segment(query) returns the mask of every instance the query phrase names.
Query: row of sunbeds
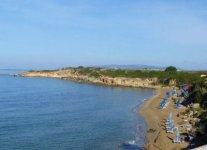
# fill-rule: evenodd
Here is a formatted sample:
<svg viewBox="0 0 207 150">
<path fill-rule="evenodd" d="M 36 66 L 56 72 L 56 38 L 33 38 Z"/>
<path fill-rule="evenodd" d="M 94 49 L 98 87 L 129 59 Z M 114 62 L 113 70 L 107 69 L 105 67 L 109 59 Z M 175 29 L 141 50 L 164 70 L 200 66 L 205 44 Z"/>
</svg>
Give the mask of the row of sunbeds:
<svg viewBox="0 0 207 150">
<path fill-rule="evenodd" d="M 171 91 L 173 92 L 168 91 L 167 90 L 166 95 L 164 99 L 162 100 L 161 101 L 159 107 L 161 109 L 165 109 L 168 105 L 170 101 L 169 100 L 169 99 L 172 94 L 173 97 L 177 97 L 178 95 L 178 94 L 175 88 Z M 180 101 L 176 102 L 176 108 L 178 109 L 182 107 L 181 103 L 178 102 Z"/>
<path fill-rule="evenodd" d="M 180 144 L 184 142 L 180 139 L 180 135 L 178 127 L 175 127 L 174 121 L 173 119 L 173 115 L 171 111 L 169 115 L 169 116 L 165 123 L 166 132 L 169 133 L 174 134 L 175 132 L 175 137 L 176 137 L 173 141 L 173 143 L 177 143 Z M 166 98 L 163 99 L 160 103 L 160 109 L 163 109 L 167 107 L 169 103 L 169 100 L 170 96 L 177 97 L 178 95 L 178 93 L 175 88 L 171 91 L 173 92 L 167 91 L 166 94 Z M 176 107 L 178 110 L 181 106 L 180 102 L 178 100 L 176 103 Z"/>
<path fill-rule="evenodd" d="M 175 132 L 175 137 L 177 138 L 173 140 L 173 143 L 177 143 L 180 144 L 184 142 L 181 140 L 179 131 L 178 127 L 175 127 L 173 117 L 172 111 L 169 115 L 169 116 L 165 123 L 166 127 L 166 132 L 169 133 L 174 134 Z"/>
</svg>

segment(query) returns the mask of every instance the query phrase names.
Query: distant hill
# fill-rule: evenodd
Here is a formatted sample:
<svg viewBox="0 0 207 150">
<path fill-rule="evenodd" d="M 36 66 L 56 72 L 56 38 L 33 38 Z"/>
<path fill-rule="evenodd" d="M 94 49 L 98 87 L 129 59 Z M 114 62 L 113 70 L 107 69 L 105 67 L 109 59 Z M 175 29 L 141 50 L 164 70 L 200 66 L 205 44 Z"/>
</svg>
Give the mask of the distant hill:
<svg viewBox="0 0 207 150">
<path fill-rule="evenodd" d="M 137 70 L 141 70 L 139 69 L 144 70 L 142 69 L 146 70 L 144 69 L 153 70 L 163 70 L 167 67 L 152 66 L 148 65 L 143 65 L 140 64 L 136 65 L 108 65 L 94 66 L 95 67 L 107 68 L 112 69 L 126 69 Z"/>
</svg>

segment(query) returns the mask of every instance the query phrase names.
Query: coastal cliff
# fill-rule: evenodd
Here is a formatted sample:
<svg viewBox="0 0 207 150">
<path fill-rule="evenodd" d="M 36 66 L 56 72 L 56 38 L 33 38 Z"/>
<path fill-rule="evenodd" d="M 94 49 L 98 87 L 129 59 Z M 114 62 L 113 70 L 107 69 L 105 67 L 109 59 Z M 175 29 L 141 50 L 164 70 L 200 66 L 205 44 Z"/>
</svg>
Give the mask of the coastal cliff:
<svg viewBox="0 0 207 150">
<path fill-rule="evenodd" d="M 87 82 L 92 83 L 105 85 L 112 86 L 119 86 L 132 87 L 151 88 L 157 88 L 161 87 L 158 84 L 158 79 L 156 78 L 138 78 L 120 77 L 111 77 L 102 75 L 98 76 L 92 76 L 88 74 L 84 74 L 79 71 L 80 70 L 74 69 L 62 69 L 62 70 L 38 71 L 33 71 L 27 72 L 20 74 L 20 76 L 25 77 L 38 77 L 55 78 L 69 80 L 71 80 L 79 82 Z"/>
</svg>

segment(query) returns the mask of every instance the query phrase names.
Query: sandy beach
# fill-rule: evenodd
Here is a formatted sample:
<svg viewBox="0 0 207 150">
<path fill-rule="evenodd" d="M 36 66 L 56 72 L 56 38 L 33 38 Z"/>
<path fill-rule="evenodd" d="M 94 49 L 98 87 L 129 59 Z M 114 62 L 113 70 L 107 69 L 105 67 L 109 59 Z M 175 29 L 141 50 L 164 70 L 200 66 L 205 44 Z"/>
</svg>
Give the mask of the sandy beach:
<svg viewBox="0 0 207 150">
<path fill-rule="evenodd" d="M 171 111 L 173 113 L 173 117 L 175 124 L 179 129 L 182 133 L 182 130 L 177 123 L 182 121 L 181 117 L 177 117 L 177 113 L 184 111 L 186 108 L 179 109 L 179 110 L 175 108 L 175 104 L 173 102 L 172 98 L 170 98 L 170 103 L 166 109 L 162 109 L 162 110 L 158 108 L 160 102 L 163 97 L 165 96 L 167 88 L 158 88 L 160 89 L 156 89 L 156 94 L 151 98 L 144 103 L 140 110 L 140 114 L 144 117 L 145 121 L 147 124 L 148 129 L 146 137 L 147 143 L 143 147 L 147 150 L 179 150 L 187 147 L 188 143 L 179 144 L 175 144 L 171 141 L 175 138 L 175 134 L 166 133 L 165 127 L 164 125 L 164 121 L 168 116 Z"/>
</svg>

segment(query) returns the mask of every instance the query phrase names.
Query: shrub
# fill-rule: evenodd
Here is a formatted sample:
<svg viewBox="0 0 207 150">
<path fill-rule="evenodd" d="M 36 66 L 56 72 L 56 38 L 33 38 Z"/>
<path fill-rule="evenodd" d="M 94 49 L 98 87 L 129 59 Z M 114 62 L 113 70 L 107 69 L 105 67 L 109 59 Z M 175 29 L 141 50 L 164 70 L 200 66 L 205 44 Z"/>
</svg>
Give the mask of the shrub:
<svg viewBox="0 0 207 150">
<path fill-rule="evenodd" d="M 166 68 L 165 71 L 168 72 L 177 72 L 177 68 L 173 66 L 170 66 Z"/>
</svg>

